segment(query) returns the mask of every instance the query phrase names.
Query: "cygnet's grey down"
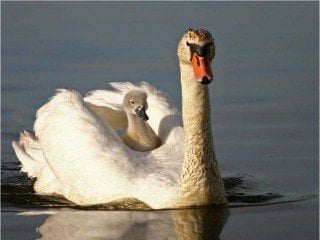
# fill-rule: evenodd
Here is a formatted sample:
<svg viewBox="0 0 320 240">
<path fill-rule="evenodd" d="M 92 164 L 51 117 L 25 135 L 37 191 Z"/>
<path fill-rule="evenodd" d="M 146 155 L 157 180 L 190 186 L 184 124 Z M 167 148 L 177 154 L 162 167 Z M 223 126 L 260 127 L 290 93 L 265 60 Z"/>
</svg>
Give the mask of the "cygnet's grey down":
<svg viewBox="0 0 320 240">
<path fill-rule="evenodd" d="M 144 91 L 134 90 L 128 92 L 124 97 L 123 104 L 122 104 L 127 116 L 128 121 L 128 125 L 126 133 L 121 136 L 125 144 L 129 147 L 134 150 L 143 152 L 153 150 L 161 145 L 161 141 L 147 122 L 148 118 L 146 111 L 148 109 L 147 100 L 147 95 Z"/>
</svg>

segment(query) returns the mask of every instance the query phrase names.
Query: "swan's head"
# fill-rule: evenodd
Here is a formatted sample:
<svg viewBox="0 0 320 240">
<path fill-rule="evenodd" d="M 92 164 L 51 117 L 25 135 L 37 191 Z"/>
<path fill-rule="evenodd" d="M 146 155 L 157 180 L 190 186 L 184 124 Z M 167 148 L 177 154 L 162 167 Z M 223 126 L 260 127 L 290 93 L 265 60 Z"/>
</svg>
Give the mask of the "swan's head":
<svg viewBox="0 0 320 240">
<path fill-rule="evenodd" d="M 210 32 L 206 30 L 202 29 L 194 30 L 195 29 L 190 29 L 185 32 L 180 41 L 178 47 L 177 53 L 179 60 L 181 64 L 191 65 L 196 79 L 202 84 L 208 84 L 212 81 L 213 77 L 211 69 L 211 63 L 215 55 L 215 48 L 214 41 Z"/>
<path fill-rule="evenodd" d="M 149 119 L 146 113 L 147 107 L 148 109 L 147 100 L 147 95 L 145 92 L 137 90 L 132 90 L 134 91 L 129 91 L 124 97 L 123 103 L 123 107 L 126 113 L 136 115 L 143 120 L 147 121 Z"/>
</svg>

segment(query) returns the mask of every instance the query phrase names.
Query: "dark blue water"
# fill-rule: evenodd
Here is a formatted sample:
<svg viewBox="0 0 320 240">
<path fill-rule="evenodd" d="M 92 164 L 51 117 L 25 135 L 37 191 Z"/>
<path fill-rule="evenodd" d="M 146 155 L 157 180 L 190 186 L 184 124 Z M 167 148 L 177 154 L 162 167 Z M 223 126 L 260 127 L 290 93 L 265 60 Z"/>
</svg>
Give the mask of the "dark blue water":
<svg viewBox="0 0 320 240">
<path fill-rule="evenodd" d="M 319 62 L 318 35 L 318 2 L 175 2 L 93 2 L 2 2 L 2 120 L 1 124 L 2 190 L 2 238 L 10 239 L 77 239 L 197 239 L 316 239 L 318 226 L 318 198 L 295 203 L 291 201 L 305 198 L 318 192 L 318 118 L 319 114 L 318 99 Z M 42 196 L 33 193 L 31 180 L 19 171 L 19 163 L 11 147 L 11 141 L 18 138 L 19 131 L 32 128 L 35 112 L 54 92 L 54 88 L 71 88 L 84 93 L 94 89 L 103 89 L 110 81 L 147 81 L 166 92 L 181 105 L 178 62 L 176 55 L 176 46 L 182 33 L 189 27 L 201 27 L 212 31 L 216 45 L 216 57 L 213 64 L 215 78 L 210 88 L 215 147 L 226 185 L 230 208 L 212 208 L 166 211 L 111 211 L 123 208 L 116 206 L 96 206 L 82 209 L 57 196 Z M 260 205 L 288 201 L 284 204 L 265 206 Z M 255 207 L 237 208 L 245 205 L 259 205 Z"/>
</svg>

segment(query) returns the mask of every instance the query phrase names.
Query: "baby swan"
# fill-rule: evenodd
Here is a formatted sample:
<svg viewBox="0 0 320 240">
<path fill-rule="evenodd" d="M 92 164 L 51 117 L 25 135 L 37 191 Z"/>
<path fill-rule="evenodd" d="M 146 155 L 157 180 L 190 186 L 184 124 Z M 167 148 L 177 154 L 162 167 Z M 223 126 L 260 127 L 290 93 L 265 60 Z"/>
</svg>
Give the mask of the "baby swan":
<svg viewBox="0 0 320 240">
<path fill-rule="evenodd" d="M 147 102 L 147 94 L 144 92 L 138 90 L 134 90 L 127 93 L 124 97 L 123 104 L 122 104 L 127 116 L 128 121 L 128 125 L 127 130 L 125 134 L 121 136 L 122 139 L 127 146 L 134 150 L 143 152 L 153 150 L 161 145 L 161 141 L 146 121 L 149 119 L 146 113 L 148 107 Z"/>
</svg>

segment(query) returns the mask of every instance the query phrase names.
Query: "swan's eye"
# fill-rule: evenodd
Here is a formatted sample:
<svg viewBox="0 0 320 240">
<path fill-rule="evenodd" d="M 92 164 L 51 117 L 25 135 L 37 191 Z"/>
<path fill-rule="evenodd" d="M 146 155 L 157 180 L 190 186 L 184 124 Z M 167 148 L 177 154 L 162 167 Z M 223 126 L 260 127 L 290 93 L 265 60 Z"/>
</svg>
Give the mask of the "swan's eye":
<svg viewBox="0 0 320 240">
<path fill-rule="evenodd" d="M 205 44 L 204 49 L 208 51 L 210 50 L 212 43 L 213 42 L 208 42 L 210 43 Z"/>
<path fill-rule="evenodd" d="M 130 101 L 131 104 L 134 104 L 134 101 Z"/>
<path fill-rule="evenodd" d="M 190 43 L 188 42 L 185 43 L 187 44 L 185 45 L 190 46 Z"/>
</svg>

